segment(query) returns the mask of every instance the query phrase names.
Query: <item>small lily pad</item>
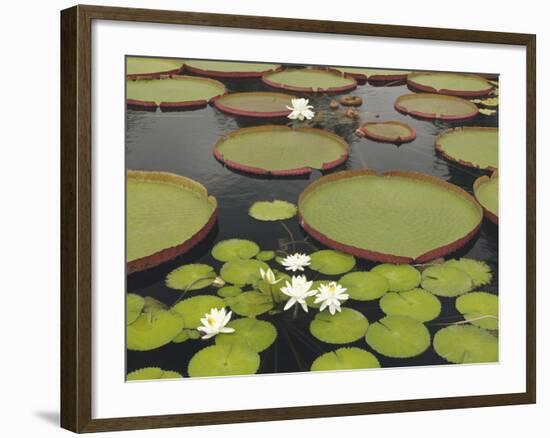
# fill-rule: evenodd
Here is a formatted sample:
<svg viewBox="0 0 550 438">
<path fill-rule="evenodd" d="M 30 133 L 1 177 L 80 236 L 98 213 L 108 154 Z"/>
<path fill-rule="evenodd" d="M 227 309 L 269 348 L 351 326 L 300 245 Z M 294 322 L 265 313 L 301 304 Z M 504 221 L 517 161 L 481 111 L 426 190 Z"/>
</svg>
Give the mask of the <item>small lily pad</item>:
<svg viewBox="0 0 550 438">
<path fill-rule="evenodd" d="M 470 325 L 451 325 L 440 330 L 435 334 L 433 345 L 437 354 L 451 363 L 461 364 L 466 363 L 485 363 L 498 361 L 498 339 L 487 331 L 481 328 Z"/>
<path fill-rule="evenodd" d="M 481 286 L 490 283 L 492 279 L 492 275 L 490 267 L 485 262 L 467 258 L 462 258 L 457 260 L 455 259 L 447 261 L 444 265 L 458 269 L 469 275 L 473 283 L 473 287 Z"/>
<path fill-rule="evenodd" d="M 262 293 L 255 291 L 247 291 L 249 292 L 244 292 L 234 297 L 227 298 L 226 300 L 228 304 L 235 313 L 242 316 L 252 317 L 260 315 L 272 309 L 273 307 L 273 302 L 270 297 Z"/>
<path fill-rule="evenodd" d="M 475 291 L 463 295 L 457 298 L 455 304 L 457 309 L 464 317 L 468 321 L 473 325 L 490 330 L 498 330 L 499 326 L 498 317 L 499 304 L 498 303 L 498 296 L 484 291 Z"/>
<path fill-rule="evenodd" d="M 144 298 L 138 295 L 129 292 L 126 296 L 126 325 L 133 323 L 139 316 L 145 304 Z"/>
<path fill-rule="evenodd" d="M 382 276 L 388 280 L 389 284 L 389 290 L 392 291 L 397 292 L 409 290 L 416 288 L 419 284 L 421 280 L 421 275 L 419 271 L 412 266 L 403 264 L 402 265 L 396 264 L 382 264 L 373 268 L 371 272 Z"/>
<path fill-rule="evenodd" d="M 261 261 L 269 261 L 275 258 L 275 252 L 271 250 L 263 250 L 265 251 L 260 251 L 256 256 L 255 258 Z"/>
<path fill-rule="evenodd" d="M 326 275 L 339 275 L 351 271 L 355 266 L 355 258 L 351 255 L 335 250 L 321 250 L 310 254 L 311 260 L 309 267 L 311 269 Z"/>
<path fill-rule="evenodd" d="M 310 323 L 310 332 L 316 338 L 324 342 L 331 344 L 344 344 L 353 342 L 364 336 L 369 326 L 367 318 L 361 313 L 353 309 L 347 308 L 342 308 L 341 312 L 338 312 L 332 315 L 327 311 L 319 312 Z"/>
<path fill-rule="evenodd" d="M 218 288 L 217 294 L 221 297 L 225 298 L 234 297 L 238 295 L 243 291 L 240 287 L 234 286 L 228 285 L 230 286 L 225 286 L 219 289 Z"/>
<path fill-rule="evenodd" d="M 195 329 L 201 325 L 200 320 L 207 313 L 214 308 L 218 309 L 226 307 L 225 301 L 219 297 L 211 295 L 199 295 L 180 301 L 172 307 L 173 311 L 180 315 L 183 322 L 183 328 L 191 329 Z"/>
<path fill-rule="evenodd" d="M 213 345 L 205 348 L 196 353 L 191 359 L 188 365 L 188 373 L 190 377 L 223 376 L 238 375 L 255 374 L 259 368 L 260 364 L 260 356 L 253 350 L 240 345 L 226 344 L 228 345 Z"/>
<path fill-rule="evenodd" d="M 428 349 L 430 345 L 430 335 L 428 329 L 420 322 L 412 318 L 404 316 L 387 316 L 370 325 L 366 335 L 366 342 L 377 352 L 385 356 L 395 358 L 406 358 L 418 356 Z"/>
<path fill-rule="evenodd" d="M 347 289 L 346 293 L 348 293 L 351 299 L 362 301 L 376 300 L 384 295 L 389 290 L 389 281 L 384 277 L 372 272 L 352 272 L 343 276 L 339 281 L 340 284 Z"/>
<path fill-rule="evenodd" d="M 204 264 L 187 264 L 189 265 L 184 265 L 170 272 L 166 278 L 166 286 L 172 289 L 187 291 L 199 290 L 207 287 L 211 285 L 216 277 L 216 274 L 214 270 L 211 266 Z"/>
<path fill-rule="evenodd" d="M 396 292 L 391 292 L 382 297 L 380 301 L 380 307 L 385 314 L 391 316 L 407 316 L 422 322 L 430 321 L 438 317 L 441 311 L 441 303 L 437 297 L 422 289 L 416 288 L 408 291 Z"/>
<path fill-rule="evenodd" d="M 453 267 L 444 264 L 429 267 L 423 271 L 421 284 L 424 289 L 439 296 L 450 297 L 458 296 L 471 290 L 473 286 L 473 282 L 469 275 L 463 271 Z"/>
<path fill-rule="evenodd" d="M 182 375 L 175 371 L 166 371 L 158 367 L 146 367 L 131 372 L 127 374 L 126 380 L 129 381 L 147 380 L 164 379 L 182 378 Z"/>
<path fill-rule="evenodd" d="M 259 201 L 254 203 L 249 210 L 249 215 L 255 219 L 261 221 L 276 221 L 289 219 L 295 216 L 298 208 L 293 204 L 286 201 L 278 200 L 273 201 Z"/>
<path fill-rule="evenodd" d="M 200 332 L 198 330 L 190 329 L 184 329 L 171 341 L 174 343 L 179 344 L 177 343 L 182 343 L 188 340 L 195 340 L 200 338 L 201 336 Z"/>
<path fill-rule="evenodd" d="M 228 262 L 223 265 L 220 272 L 220 275 L 224 281 L 237 285 L 255 284 L 261 277 L 260 274 L 260 269 L 268 270 L 269 266 L 265 263 L 255 259 L 251 259 L 247 260 L 237 260 Z"/>
<path fill-rule="evenodd" d="M 240 260 L 250 259 L 259 253 L 260 249 L 258 245 L 253 241 L 242 239 L 228 239 L 220 242 L 215 245 L 212 250 L 212 256 L 219 261 L 226 262 Z"/>
<path fill-rule="evenodd" d="M 356 369 L 379 368 L 380 364 L 375 355 L 365 350 L 355 347 L 348 348 L 344 347 L 324 354 L 315 359 L 311 366 L 311 371 L 328 371 L 333 370 Z"/>
<path fill-rule="evenodd" d="M 165 310 L 158 310 L 150 312 L 143 313 L 132 323 L 128 325 L 126 331 L 127 347 L 129 350 L 146 351 L 152 350 L 160 347 L 170 342 L 179 334 L 183 327 L 183 321 L 179 315 L 174 312 Z"/>
<path fill-rule="evenodd" d="M 232 333 L 222 333 L 216 336 L 216 344 L 221 345 L 231 344 L 229 345 L 241 344 L 259 353 L 271 346 L 276 339 L 277 335 L 277 331 L 274 325 L 266 321 L 259 320 L 252 318 L 242 318 L 231 321 L 227 326 L 236 330 Z"/>
</svg>

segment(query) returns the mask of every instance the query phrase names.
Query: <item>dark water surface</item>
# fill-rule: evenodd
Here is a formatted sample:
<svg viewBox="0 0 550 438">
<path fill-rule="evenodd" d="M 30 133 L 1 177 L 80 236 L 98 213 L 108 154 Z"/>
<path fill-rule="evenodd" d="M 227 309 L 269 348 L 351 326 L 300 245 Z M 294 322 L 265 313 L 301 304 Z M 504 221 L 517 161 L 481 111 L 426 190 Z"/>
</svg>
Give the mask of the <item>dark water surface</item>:
<svg viewBox="0 0 550 438">
<path fill-rule="evenodd" d="M 126 167 L 132 169 L 166 171 L 189 177 L 203 184 L 219 200 L 218 224 L 205 241 L 188 253 L 160 267 L 127 276 L 127 291 L 146 296 L 150 296 L 170 305 L 179 299 L 181 293 L 167 288 L 164 283 L 166 273 L 186 263 L 207 263 L 218 270 L 221 264 L 210 256 L 210 250 L 216 242 L 230 238 L 252 239 L 263 249 L 277 249 L 279 239 L 289 237 L 279 222 L 258 222 L 247 215 L 248 208 L 254 201 L 280 199 L 296 203 L 299 195 L 307 185 L 323 175 L 316 170 L 309 176 L 293 178 L 275 178 L 255 177 L 226 169 L 212 156 L 212 146 L 221 135 L 238 128 L 266 124 L 293 124 L 288 119 L 254 120 L 225 115 L 209 105 L 206 109 L 184 112 L 127 112 Z M 349 93 L 363 97 L 363 105 L 359 107 L 360 121 L 351 120 L 343 116 L 345 109 L 329 110 L 328 104 L 335 96 L 307 96 L 321 118 L 310 126 L 326 129 L 343 137 L 350 144 L 350 159 L 332 172 L 366 167 L 380 171 L 392 169 L 414 170 L 443 178 L 471 193 L 474 180 L 483 173 L 451 163 L 438 156 L 434 149 L 434 138 L 443 130 L 457 126 L 497 126 L 497 117 L 480 116 L 468 122 L 446 123 L 417 120 L 399 113 L 392 107 L 396 97 L 410 92 L 406 86 L 378 87 L 366 84 Z M 323 343 L 312 337 L 307 326 L 317 311 L 306 316 L 302 313 L 298 321 L 290 322 L 290 311 L 273 316 L 261 315 L 258 319 L 266 319 L 277 325 L 278 337 L 274 345 L 261 354 L 261 373 L 306 371 L 317 356 L 340 347 Z M 127 371 L 148 366 L 157 366 L 187 375 L 187 364 L 196 351 L 214 342 L 210 340 L 173 343 L 148 352 L 127 351 Z M 498 227 L 484 220 L 480 233 L 466 246 L 452 257 L 464 256 L 487 262 L 494 272 L 492 283 L 480 289 L 496 293 L 498 289 Z M 356 137 L 354 131 L 363 122 L 378 120 L 401 120 L 417 130 L 416 141 L 399 146 Z M 431 346 L 423 355 L 408 359 L 390 359 L 373 352 L 363 339 L 351 344 L 372 351 L 384 367 L 430 365 L 448 363 L 437 355 Z M 437 319 L 426 324 L 432 335 L 447 324 L 463 319 L 454 307 L 454 298 L 439 297 L 442 303 L 442 313 Z M 361 311 L 372 323 L 384 315 L 376 300 L 368 302 L 351 301 L 345 304 Z M 248 91 L 266 89 L 257 79 L 234 79 L 224 82 L 230 91 Z M 296 241 L 307 236 L 294 219 L 285 221 Z M 369 269 L 375 264 L 358 260 L 357 269 Z M 188 295 L 215 293 L 214 289 L 204 289 Z M 299 246 L 298 250 L 312 252 L 310 246 Z M 323 245 L 313 241 L 316 248 L 323 249 Z"/>
</svg>

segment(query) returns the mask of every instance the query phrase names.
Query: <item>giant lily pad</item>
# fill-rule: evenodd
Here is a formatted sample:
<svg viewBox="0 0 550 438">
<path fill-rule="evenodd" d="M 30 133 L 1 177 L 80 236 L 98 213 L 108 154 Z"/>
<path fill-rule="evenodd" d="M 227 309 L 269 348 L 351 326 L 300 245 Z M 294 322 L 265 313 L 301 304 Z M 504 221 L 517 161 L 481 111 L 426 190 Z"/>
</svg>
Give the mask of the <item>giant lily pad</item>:
<svg viewBox="0 0 550 438">
<path fill-rule="evenodd" d="M 240 345 L 226 344 L 228 345 L 214 345 L 204 348 L 195 354 L 191 359 L 188 365 L 188 373 L 190 377 L 224 376 L 253 374 L 257 372 L 260 364 L 260 356 L 253 350 Z"/>
<path fill-rule="evenodd" d="M 476 179 L 473 186 L 474 194 L 476 198 L 483 208 L 486 217 L 494 223 L 498 225 L 498 207 L 499 203 L 498 199 L 499 187 L 499 180 L 497 172 L 494 172 L 491 178 L 485 175 Z"/>
<path fill-rule="evenodd" d="M 385 356 L 395 358 L 407 358 L 417 356 L 427 350 L 430 345 L 430 335 L 428 329 L 420 322 L 412 318 L 404 316 L 387 316 L 370 325 L 366 335 L 366 342 L 377 352 Z"/>
<path fill-rule="evenodd" d="M 300 69 L 288 69 L 267 73 L 262 76 L 263 82 L 272 87 L 295 92 L 312 93 L 316 92 L 321 93 L 339 93 L 357 88 L 357 82 L 352 77 L 347 77 L 337 70 L 306 68 Z"/>
<path fill-rule="evenodd" d="M 214 308 L 219 309 L 226 307 L 225 301 L 219 297 L 211 295 L 199 295 L 181 301 L 177 303 L 172 307 L 172 311 L 178 314 L 183 323 L 183 328 L 188 329 L 196 329 L 201 325 L 200 320 L 202 318 Z"/>
<path fill-rule="evenodd" d="M 377 261 L 398 263 L 425 262 L 454 251 L 462 246 L 474 236 L 481 224 L 482 210 L 475 200 L 463 190 L 438 178 L 414 172 L 396 171 L 379 174 L 374 171 L 362 169 L 336 173 L 322 177 L 308 186 L 300 196 L 298 203 L 300 222 L 304 229 L 316 239 L 329 246 L 359 257 Z"/>
<path fill-rule="evenodd" d="M 382 264 L 375 267 L 370 271 L 373 273 L 382 276 L 389 282 L 388 287 L 390 291 L 406 291 L 415 288 L 419 285 L 421 279 L 421 275 L 419 271 L 410 265 L 403 265 L 391 264 Z"/>
<path fill-rule="evenodd" d="M 399 70 L 377 69 L 369 68 L 341 67 L 334 67 L 339 71 L 343 72 L 347 76 L 353 77 L 359 84 L 363 84 L 368 81 L 373 84 L 378 85 L 390 83 L 399 83 L 406 80 L 407 75 L 410 73 L 409 71 Z"/>
<path fill-rule="evenodd" d="M 242 239 L 229 239 L 218 242 L 212 249 L 212 255 L 216 260 L 224 262 L 239 260 L 243 260 L 252 258 L 259 253 L 260 249 L 258 245 L 253 241 Z"/>
<path fill-rule="evenodd" d="M 366 137 L 378 141 L 399 144 L 413 141 L 416 137 L 416 133 L 415 129 L 404 123 L 395 121 L 387 121 L 385 122 L 368 122 L 362 125 L 359 129 Z"/>
<path fill-rule="evenodd" d="M 291 106 L 291 99 L 295 97 L 288 94 L 272 92 L 255 91 L 255 92 L 232 93 L 221 96 L 213 101 L 215 107 L 223 112 L 239 116 L 256 117 L 260 118 L 281 117 L 285 117 L 289 115 L 291 111 L 287 107 Z"/>
<path fill-rule="evenodd" d="M 227 326 L 236 330 L 232 333 L 222 333 L 216 336 L 216 344 L 220 345 L 231 344 L 231 345 L 240 344 L 257 352 L 263 351 L 273 344 L 277 336 L 277 331 L 274 325 L 266 321 L 259 320 L 252 318 L 242 318 L 231 321 Z"/>
<path fill-rule="evenodd" d="M 199 60 L 187 60 L 185 63 L 185 70 L 195 74 L 217 78 L 243 78 L 260 77 L 264 73 L 280 68 L 280 64 L 258 63 L 243 62 L 221 61 Z"/>
<path fill-rule="evenodd" d="M 469 101 L 459 97 L 436 94 L 426 93 L 418 94 L 414 93 L 403 95 L 398 97 L 394 104 L 395 108 L 402 113 L 409 114 L 418 118 L 455 121 L 460 121 L 474 118 L 478 113 L 478 107 Z"/>
<path fill-rule="evenodd" d="M 365 350 L 356 347 L 346 348 L 348 347 L 343 347 L 336 350 L 324 354 L 315 359 L 311 366 L 311 371 L 326 371 L 335 370 L 356 369 L 379 368 L 380 364 L 375 355 Z"/>
<path fill-rule="evenodd" d="M 214 146 L 214 154 L 217 159 L 229 167 L 244 172 L 257 174 L 286 175 L 296 175 L 309 173 L 314 169 L 328 169 L 338 166 L 346 160 L 350 149 L 344 139 L 330 132 L 324 130 L 311 128 L 291 128 L 286 126 L 270 125 L 249 128 L 244 128 L 228 133 L 226 137 L 220 139 Z"/>
<path fill-rule="evenodd" d="M 128 293 L 126 296 L 126 325 L 133 323 L 140 315 L 142 310 L 145 305 L 145 299 L 137 294 Z"/>
<path fill-rule="evenodd" d="M 408 75 L 407 80 L 408 86 L 416 90 L 442 94 L 466 97 L 478 97 L 488 95 L 493 89 L 492 85 L 483 77 L 470 74 L 451 73 L 441 72 L 416 72 Z"/>
<path fill-rule="evenodd" d="M 205 107 L 212 99 L 225 93 L 226 91 L 225 86 L 220 82 L 211 79 L 187 76 L 174 76 L 170 78 L 139 80 L 127 80 L 126 85 L 127 105 L 134 109 L 144 109 L 148 110 L 155 109 L 158 105 L 163 110 L 176 110 L 193 109 Z"/>
<path fill-rule="evenodd" d="M 293 204 L 286 201 L 278 200 L 272 201 L 259 201 L 254 203 L 250 208 L 248 214 L 256 220 L 265 221 L 275 221 L 289 219 L 295 216 L 298 208 Z"/>
<path fill-rule="evenodd" d="M 169 173 L 140 171 L 127 171 L 126 206 L 126 235 L 127 273 L 143 270 L 163 263 L 187 251 L 205 238 L 215 223 L 217 204 L 216 199 L 208 194 L 206 188 L 197 182 L 185 177 Z"/>
<path fill-rule="evenodd" d="M 346 293 L 349 294 L 350 298 L 355 300 L 364 301 L 375 300 L 383 296 L 389 290 L 389 283 L 386 278 L 373 272 L 352 272 L 345 275 L 339 280 L 339 284 L 347 289 Z"/>
<path fill-rule="evenodd" d="M 223 280 L 234 285 L 239 285 L 254 284 L 261 278 L 260 269 L 266 270 L 270 267 L 265 263 L 259 260 L 253 259 L 247 260 L 236 260 L 225 263 L 222 267 L 220 273 Z"/>
<path fill-rule="evenodd" d="M 436 353 L 443 358 L 452 363 L 462 364 L 465 363 L 485 363 L 498 361 L 498 339 L 487 331 L 483 329 L 470 325 L 451 325 L 440 330 L 435 334 L 433 343 Z"/>
<path fill-rule="evenodd" d="M 332 344 L 344 344 L 353 342 L 364 336 L 369 324 L 367 318 L 361 313 L 353 309 L 347 308 L 342 308 L 341 312 L 337 312 L 332 316 L 328 311 L 318 312 L 310 324 L 310 332 L 316 338 L 324 342 Z"/>
<path fill-rule="evenodd" d="M 321 250 L 310 254 L 311 259 L 309 267 L 311 269 L 326 275 L 338 275 L 351 271 L 355 266 L 355 258 L 351 255 L 339 251 L 331 250 Z"/>
<path fill-rule="evenodd" d="M 473 286 L 475 287 L 487 284 L 491 282 L 492 276 L 491 269 L 485 262 L 466 258 L 461 258 L 459 259 L 454 259 L 446 261 L 444 265 L 458 269 L 466 273 L 472 280 Z"/>
<path fill-rule="evenodd" d="M 465 166 L 488 170 L 495 170 L 498 166 L 498 128 L 484 127 L 461 127 L 448 130 L 443 133 L 436 138 L 435 147 L 445 158 Z"/>
<path fill-rule="evenodd" d="M 133 57 L 126 57 L 126 74 L 128 78 L 135 79 L 139 77 L 160 78 L 161 75 L 169 75 L 178 73 L 183 67 L 184 61 L 179 59 L 167 58 L 134 57 Z"/>
<path fill-rule="evenodd" d="M 150 380 L 163 379 L 167 379 L 182 378 L 182 375 L 175 371 L 167 371 L 162 369 L 158 367 L 146 367 L 131 372 L 127 374 L 127 381 Z"/>
<path fill-rule="evenodd" d="M 470 276 L 462 270 L 444 264 L 442 265 L 435 265 L 429 267 L 422 272 L 422 279 L 421 284 L 424 289 L 439 296 L 450 297 L 458 296 L 471 290 L 473 286 L 473 282 Z"/>
<path fill-rule="evenodd" d="M 216 277 L 216 274 L 214 270 L 211 266 L 203 264 L 187 264 L 189 265 L 184 265 L 170 272 L 166 278 L 166 284 L 169 288 L 178 290 L 189 291 L 197 290 L 205 288 L 211 285 Z"/>
<path fill-rule="evenodd" d="M 464 315 L 465 320 L 469 321 L 473 325 L 490 330 L 498 330 L 499 326 L 498 317 L 498 296 L 487 292 L 480 291 L 476 291 L 462 295 L 456 299 L 456 307 L 459 312 Z"/>
<path fill-rule="evenodd" d="M 226 299 L 227 303 L 235 313 L 242 316 L 253 317 L 260 315 L 272 309 L 274 304 L 270 296 L 256 291 L 248 291 Z"/>
<path fill-rule="evenodd" d="M 142 313 L 137 319 L 126 327 L 126 332 L 127 348 L 130 350 L 143 351 L 147 351 L 158 348 L 170 342 L 179 334 L 183 327 L 183 320 L 178 314 L 169 310 L 158 310 L 154 311 Z"/>
<path fill-rule="evenodd" d="M 391 316 L 407 316 L 422 322 L 430 321 L 438 317 L 441 311 L 441 303 L 438 298 L 423 289 L 416 288 L 408 291 L 396 292 L 391 292 L 383 296 L 380 301 L 380 307 L 385 314 Z"/>
</svg>

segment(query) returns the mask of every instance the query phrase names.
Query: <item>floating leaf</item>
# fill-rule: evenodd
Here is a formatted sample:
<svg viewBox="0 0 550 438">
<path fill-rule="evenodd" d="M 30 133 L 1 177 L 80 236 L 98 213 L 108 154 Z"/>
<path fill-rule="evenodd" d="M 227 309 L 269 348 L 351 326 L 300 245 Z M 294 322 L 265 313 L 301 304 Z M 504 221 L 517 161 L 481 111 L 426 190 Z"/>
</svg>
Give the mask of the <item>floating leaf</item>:
<svg viewBox="0 0 550 438">
<path fill-rule="evenodd" d="M 422 322 L 429 321 L 438 317 L 441 311 L 441 303 L 437 297 L 422 289 L 417 288 L 408 291 L 396 292 L 391 292 L 382 297 L 380 301 L 380 306 L 383 312 L 389 316 L 407 316 Z"/>
<path fill-rule="evenodd" d="M 491 97 L 493 98 L 481 99 L 475 99 L 470 101 L 477 104 L 485 105 L 483 106 L 495 107 L 499 105 L 499 102 L 498 97 Z M 497 94 L 499 93 L 494 93 Z"/>
<path fill-rule="evenodd" d="M 160 310 L 143 313 L 132 323 L 128 325 L 126 331 L 127 347 L 129 350 L 146 351 L 152 350 L 160 347 L 170 342 L 179 334 L 183 327 L 183 321 L 179 315 L 172 311 Z"/>
<path fill-rule="evenodd" d="M 275 252 L 271 250 L 263 250 L 265 251 L 261 251 L 256 255 L 256 259 L 260 260 L 261 261 L 269 261 L 275 258 Z"/>
<path fill-rule="evenodd" d="M 485 330 L 471 325 L 451 325 L 440 330 L 435 334 L 433 345 L 435 350 L 438 355 L 450 362 L 459 364 L 468 363 L 485 363 L 498 361 L 498 339 Z"/>
<path fill-rule="evenodd" d="M 216 274 L 213 268 L 205 264 L 187 264 L 189 265 L 184 265 L 170 272 L 166 278 L 166 286 L 172 289 L 187 291 L 199 290 L 210 286 L 216 278 Z"/>
<path fill-rule="evenodd" d="M 332 316 L 328 311 L 318 312 L 310 324 L 310 332 L 316 338 L 324 342 L 332 344 L 344 344 L 353 342 L 364 336 L 369 324 L 367 318 L 361 313 L 353 309 L 347 308 L 342 308 L 341 312 L 337 312 Z"/>
<path fill-rule="evenodd" d="M 288 109 L 294 96 L 288 94 L 272 92 L 258 91 L 246 92 L 230 93 L 215 99 L 214 106 L 223 112 L 239 116 L 272 118 L 270 117 L 286 117 L 292 111 Z"/>
<path fill-rule="evenodd" d="M 280 64 L 242 62 L 224 61 L 202 60 L 185 60 L 185 70 L 195 74 L 220 78 L 241 78 L 259 77 L 266 72 L 280 68 Z"/>
<path fill-rule="evenodd" d="M 224 262 L 240 260 L 250 259 L 259 253 L 260 249 L 258 245 L 253 241 L 242 239 L 229 239 L 218 242 L 212 249 L 212 255 L 216 260 Z"/>
<path fill-rule="evenodd" d="M 386 264 L 382 264 L 373 268 L 370 272 L 384 277 L 389 283 L 389 290 L 398 292 L 410 290 L 416 288 L 419 284 L 421 280 L 421 275 L 419 271 L 413 267 L 409 265 Z"/>
<path fill-rule="evenodd" d="M 408 87 L 426 92 L 444 94 L 467 97 L 482 96 L 486 96 L 491 92 L 493 88 L 485 78 L 475 75 L 458 73 L 438 72 L 416 72 L 408 75 L 407 80 Z"/>
<path fill-rule="evenodd" d="M 161 379 L 165 379 L 182 378 L 183 376 L 175 371 L 165 371 L 158 367 L 146 367 L 131 372 L 127 374 L 126 381 L 148 380 Z"/>
<path fill-rule="evenodd" d="M 289 219 L 295 216 L 298 208 L 293 204 L 282 200 L 275 200 L 273 201 L 259 201 L 254 203 L 250 208 L 248 214 L 256 220 L 265 221 L 276 221 Z"/>
<path fill-rule="evenodd" d="M 491 282 L 492 276 L 491 269 L 485 262 L 467 258 L 456 259 L 448 260 L 444 265 L 458 269 L 469 275 L 472 280 L 473 286 L 474 287 L 485 285 Z"/>
<path fill-rule="evenodd" d="M 175 74 L 182 69 L 184 62 L 183 60 L 168 58 L 135 57 L 126 57 L 126 74 L 131 77 L 140 76 L 146 76 L 164 74 Z"/>
<path fill-rule="evenodd" d="M 174 343 L 179 344 L 177 343 L 182 343 L 188 340 L 195 340 L 200 338 L 201 336 L 200 332 L 198 330 L 190 329 L 184 329 L 171 341 Z"/>
<path fill-rule="evenodd" d="M 368 122 L 363 124 L 359 129 L 366 137 L 377 141 L 394 143 L 399 144 L 413 141 L 416 137 L 416 130 L 404 123 L 395 121 L 385 121 L 383 122 Z"/>
<path fill-rule="evenodd" d="M 485 116 L 490 116 L 494 115 L 497 111 L 492 109 L 484 108 L 480 108 L 479 111 L 479 113 Z"/>
<path fill-rule="evenodd" d="M 498 330 L 499 326 L 498 317 L 498 296 L 487 292 L 479 291 L 471 292 L 458 297 L 455 304 L 457 309 L 464 317 L 468 321 L 473 325 L 490 330 Z"/>
<path fill-rule="evenodd" d="M 463 271 L 453 267 L 444 264 L 429 267 L 422 272 L 422 279 L 421 284 L 424 289 L 439 296 L 450 297 L 458 296 L 471 290 L 473 286 L 473 282 L 469 275 Z"/>
<path fill-rule="evenodd" d="M 189 362 L 188 367 L 188 373 L 190 377 L 223 376 L 253 374 L 257 372 L 260 364 L 260 356 L 254 351 L 241 345 L 212 345 L 201 350 L 194 355 Z"/>
<path fill-rule="evenodd" d="M 265 263 L 255 259 L 251 259 L 247 260 L 237 260 L 228 262 L 223 265 L 220 272 L 222 279 L 229 283 L 239 285 L 254 284 L 261 278 L 260 273 L 260 269 L 268 270 L 269 266 Z"/>
<path fill-rule="evenodd" d="M 380 364 L 376 356 L 369 352 L 360 348 L 352 347 L 350 348 L 344 347 L 324 354 L 315 359 L 311 366 L 311 371 L 326 371 L 335 370 L 356 369 L 379 368 Z"/>
<path fill-rule="evenodd" d="M 202 318 L 214 308 L 219 309 L 226 307 L 225 301 L 219 297 L 211 295 L 199 295 L 180 301 L 172 307 L 173 311 L 180 315 L 183 322 L 183 328 L 192 329 L 196 329 L 201 325 L 200 320 Z"/>
<path fill-rule="evenodd" d="M 417 356 L 427 350 L 430 345 L 430 335 L 428 329 L 420 322 L 412 318 L 404 316 L 387 316 L 370 325 L 366 335 L 366 342 L 377 352 L 385 356 L 395 358 L 407 358 Z"/>
<path fill-rule="evenodd" d="M 389 283 L 386 278 L 373 272 L 352 272 L 343 276 L 339 281 L 340 284 L 347 289 L 346 293 L 348 293 L 351 299 L 363 301 L 375 300 L 383 296 L 389 290 Z"/>
<path fill-rule="evenodd" d="M 494 172 L 490 177 L 484 175 L 476 179 L 473 186 L 474 194 L 477 200 L 483 208 L 485 215 L 489 220 L 498 225 L 499 205 L 499 183 L 498 172 Z"/>
<path fill-rule="evenodd" d="M 225 286 L 219 289 L 218 288 L 217 294 L 221 297 L 225 298 L 234 297 L 238 295 L 243 291 L 240 287 L 229 285 L 231 286 Z"/>
<path fill-rule="evenodd" d="M 414 93 L 399 96 L 393 106 L 400 112 L 425 119 L 436 120 L 444 120 L 458 121 L 467 120 L 476 117 L 478 113 L 478 107 L 474 104 L 467 100 L 459 97 L 438 94 L 424 93 Z"/>
<path fill-rule="evenodd" d="M 436 138 L 435 147 L 437 151 L 441 152 L 446 159 L 456 162 L 462 165 L 484 170 L 493 170 L 498 168 L 498 158 L 499 154 L 498 143 L 498 128 L 486 127 L 460 127 L 445 131 Z"/>
<path fill-rule="evenodd" d="M 143 313 L 148 312 L 150 312 L 158 310 L 168 310 L 168 306 L 164 303 L 156 299 L 149 296 L 145 296 L 147 297 L 144 297 L 144 306 L 142 310 Z"/>
<path fill-rule="evenodd" d="M 247 291 L 249 292 L 244 292 L 234 297 L 227 298 L 226 300 L 228 304 L 235 313 L 242 316 L 252 317 L 260 315 L 272 309 L 273 307 L 273 303 L 270 297 L 262 293 L 255 291 Z"/>
<path fill-rule="evenodd" d="M 310 254 L 311 260 L 309 267 L 311 269 L 326 275 L 338 275 L 351 271 L 355 266 L 355 258 L 351 255 L 335 250 L 321 250 Z"/>
<path fill-rule="evenodd" d="M 271 72 L 262 76 L 262 81 L 269 86 L 272 87 L 295 92 L 342 92 L 354 89 L 357 85 L 356 81 L 352 78 L 346 77 L 339 72 L 325 69 L 303 68 L 288 68 L 283 70 Z"/>
<path fill-rule="evenodd" d="M 129 292 L 126 296 L 126 325 L 130 324 L 136 320 L 139 316 L 145 304 L 144 298 L 138 295 Z"/>
<path fill-rule="evenodd" d="M 229 322 L 227 326 L 236 330 L 232 333 L 222 333 L 216 336 L 215 340 L 217 345 L 236 344 L 241 344 L 259 353 L 263 351 L 273 344 L 277 336 L 277 331 L 274 325 L 266 321 L 259 320 L 252 318 L 241 318 Z"/>
</svg>

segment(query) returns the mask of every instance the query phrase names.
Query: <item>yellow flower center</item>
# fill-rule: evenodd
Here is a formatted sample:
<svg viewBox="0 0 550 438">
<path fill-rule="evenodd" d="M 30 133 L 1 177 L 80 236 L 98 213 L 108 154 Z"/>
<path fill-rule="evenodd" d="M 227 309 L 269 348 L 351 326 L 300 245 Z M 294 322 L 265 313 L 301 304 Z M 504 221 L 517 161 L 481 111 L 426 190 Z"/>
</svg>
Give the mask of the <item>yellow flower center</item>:
<svg viewBox="0 0 550 438">
<path fill-rule="evenodd" d="M 213 317 L 209 317 L 208 320 L 207 319 L 209 325 L 211 325 L 211 326 L 215 324 L 215 319 Z"/>
</svg>

